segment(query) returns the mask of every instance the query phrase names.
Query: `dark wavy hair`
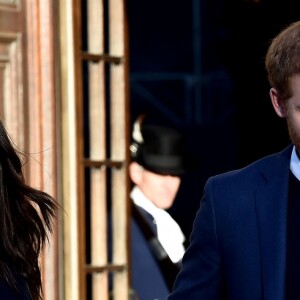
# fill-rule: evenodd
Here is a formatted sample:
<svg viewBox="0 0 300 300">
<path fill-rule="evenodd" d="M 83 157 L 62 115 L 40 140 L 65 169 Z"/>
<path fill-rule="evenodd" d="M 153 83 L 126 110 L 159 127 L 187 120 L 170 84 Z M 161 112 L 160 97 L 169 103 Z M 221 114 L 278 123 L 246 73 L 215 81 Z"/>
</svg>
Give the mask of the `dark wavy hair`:
<svg viewBox="0 0 300 300">
<path fill-rule="evenodd" d="M 300 20 L 291 24 L 285 28 L 272 40 L 265 57 L 265 66 L 267 71 L 268 77 L 269 82 L 272 87 L 276 88 L 281 95 L 285 102 L 291 95 L 290 85 L 289 81 L 292 76 L 300 74 Z"/>
<path fill-rule="evenodd" d="M 39 263 L 39 255 L 45 243 L 48 239 L 48 233 L 52 232 L 53 219 L 56 212 L 57 205 L 53 197 L 46 193 L 31 187 L 25 183 L 20 156 L 21 152 L 17 151 L 14 147 L 10 138 L 2 122 L 0 120 L 0 234 L 1 238 L 0 249 L 0 278 L 16 289 L 20 289 L 18 282 L 20 277 L 24 279 L 27 285 L 31 298 L 35 300 L 42 299 L 42 288 L 41 275 Z"/>
</svg>

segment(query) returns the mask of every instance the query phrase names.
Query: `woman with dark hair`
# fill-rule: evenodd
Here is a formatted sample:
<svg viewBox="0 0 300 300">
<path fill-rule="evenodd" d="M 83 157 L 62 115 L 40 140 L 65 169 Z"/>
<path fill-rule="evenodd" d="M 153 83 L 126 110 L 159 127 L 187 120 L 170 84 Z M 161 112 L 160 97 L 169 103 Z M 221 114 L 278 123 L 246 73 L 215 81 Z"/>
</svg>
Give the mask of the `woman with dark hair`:
<svg viewBox="0 0 300 300">
<path fill-rule="evenodd" d="M 0 247 L 0 299 L 19 300 L 27 300 L 31 299 L 36 300 L 42 299 L 42 286 L 39 262 L 39 255 L 47 239 L 48 232 L 52 232 L 52 221 L 55 215 L 57 205 L 54 199 L 49 194 L 31 187 L 26 184 L 22 170 L 22 164 L 18 153 L 13 146 L 5 128 L 0 120 L 0 234 L 1 238 Z"/>
</svg>

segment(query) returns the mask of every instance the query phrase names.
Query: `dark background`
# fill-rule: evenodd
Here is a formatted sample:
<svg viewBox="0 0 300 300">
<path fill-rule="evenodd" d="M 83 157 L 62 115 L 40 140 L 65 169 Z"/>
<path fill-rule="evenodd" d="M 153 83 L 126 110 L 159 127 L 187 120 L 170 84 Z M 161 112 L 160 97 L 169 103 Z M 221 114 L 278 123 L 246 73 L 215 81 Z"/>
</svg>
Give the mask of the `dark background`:
<svg viewBox="0 0 300 300">
<path fill-rule="evenodd" d="M 251 162 L 272 152 L 279 151 L 289 143 L 285 122 L 277 116 L 273 110 L 269 97 L 269 87 L 264 66 L 264 57 L 270 41 L 282 28 L 300 17 L 299 4 L 297 0 L 260 0 L 253 1 L 241 0 L 191 0 L 187 1 L 169 0 L 129 0 L 127 5 L 129 26 L 131 124 L 140 113 L 152 114 L 159 120 L 184 130 L 187 136 L 187 149 L 196 167 L 184 175 L 180 191 L 173 207 L 170 211 L 173 216 L 180 224 L 187 237 L 190 233 L 193 220 L 201 198 L 204 184 L 209 176 L 232 169 L 242 167 Z"/>
</svg>

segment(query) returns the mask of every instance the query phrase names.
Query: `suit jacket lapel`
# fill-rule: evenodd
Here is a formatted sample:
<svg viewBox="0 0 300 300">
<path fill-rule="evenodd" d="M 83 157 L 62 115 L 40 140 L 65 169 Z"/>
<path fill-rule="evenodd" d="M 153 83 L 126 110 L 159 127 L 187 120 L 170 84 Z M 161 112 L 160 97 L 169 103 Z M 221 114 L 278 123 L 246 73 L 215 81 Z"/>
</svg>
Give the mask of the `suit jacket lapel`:
<svg viewBox="0 0 300 300">
<path fill-rule="evenodd" d="M 291 146 L 280 154 L 280 159 L 271 160 L 272 165 L 267 166 L 268 172 L 261 172 L 261 179 L 258 190 L 255 195 L 258 221 L 258 227 L 260 243 L 260 248 L 262 268 L 262 275 L 263 299 L 282 300 L 285 298 L 285 275 L 286 239 L 287 217 L 288 191 L 288 183 Z"/>
</svg>

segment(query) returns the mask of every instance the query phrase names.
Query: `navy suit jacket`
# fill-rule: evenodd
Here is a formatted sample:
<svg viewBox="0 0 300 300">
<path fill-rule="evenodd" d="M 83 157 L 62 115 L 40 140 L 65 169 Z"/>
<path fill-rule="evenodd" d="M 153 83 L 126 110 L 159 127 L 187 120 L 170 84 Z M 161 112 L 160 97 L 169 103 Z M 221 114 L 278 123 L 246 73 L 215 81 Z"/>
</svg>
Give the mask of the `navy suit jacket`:
<svg viewBox="0 0 300 300">
<path fill-rule="evenodd" d="M 203 196 L 194 223 L 190 245 L 183 258 L 182 268 L 176 280 L 173 291 L 167 300 L 219 300 L 223 299 L 234 300 L 285 300 L 286 239 L 289 169 L 292 148 L 292 144 L 281 152 L 261 159 L 242 169 L 229 172 L 209 178 L 205 186 Z"/>
</svg>

